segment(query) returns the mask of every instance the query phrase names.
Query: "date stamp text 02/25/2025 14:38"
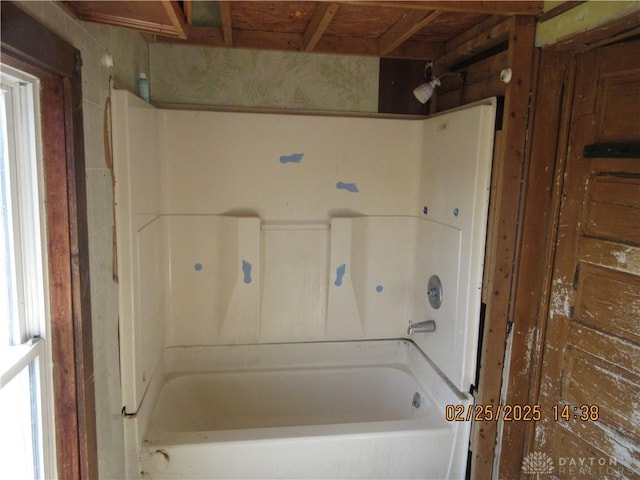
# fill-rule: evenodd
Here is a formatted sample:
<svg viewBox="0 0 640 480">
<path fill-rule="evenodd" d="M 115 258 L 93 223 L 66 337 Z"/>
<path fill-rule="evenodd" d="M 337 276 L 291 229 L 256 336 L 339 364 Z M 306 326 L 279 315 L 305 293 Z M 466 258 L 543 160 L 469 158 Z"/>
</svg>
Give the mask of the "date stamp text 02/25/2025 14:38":
<svg viewBox="0 0 640 480">
<path fill-rule="evenodd" d="M 444 412 L 446 421 L 497 421 L 501 419 L 505 421 L 539 421 L 545 413 L 541 406 L 525 404 L 521 405 L 503 405 L 481 404 L 477 405 L 447 404 Z M 566 405 L 554 405 L 548 413 L 556 421 L 568 421 L 572 420 L 585 421 L 595 421 L 599 419 L 600 410 L 598 404 L 574 406 L 565 404 Z"/>
</svg>

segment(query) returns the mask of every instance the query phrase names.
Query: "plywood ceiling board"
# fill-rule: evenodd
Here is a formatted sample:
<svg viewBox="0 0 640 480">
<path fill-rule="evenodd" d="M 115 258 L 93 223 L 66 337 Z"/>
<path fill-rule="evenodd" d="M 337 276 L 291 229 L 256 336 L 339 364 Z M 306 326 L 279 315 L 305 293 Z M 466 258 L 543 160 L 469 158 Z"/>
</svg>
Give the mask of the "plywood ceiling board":
<svg viewBox="0 0 640 480">
<path fill-rule="evenodd" d="M 402 16 L 406 14 L 406 10 L 393 8 L 382 8 L 341 3 L 340 7 L 333 18 L 332 23 L 328 26 L 325 34 L 339 36 L 365 38 L 378 38 L 390 29 Z"/>
<path fill-rule="evenodd" d="M 233 1 L 231 11 L 232 23 L 235 29 L 277 32 L 284 33 L 303 33 L 313 17 L 318 7 L 318 2 L 279 2 Z"/>
</svg>

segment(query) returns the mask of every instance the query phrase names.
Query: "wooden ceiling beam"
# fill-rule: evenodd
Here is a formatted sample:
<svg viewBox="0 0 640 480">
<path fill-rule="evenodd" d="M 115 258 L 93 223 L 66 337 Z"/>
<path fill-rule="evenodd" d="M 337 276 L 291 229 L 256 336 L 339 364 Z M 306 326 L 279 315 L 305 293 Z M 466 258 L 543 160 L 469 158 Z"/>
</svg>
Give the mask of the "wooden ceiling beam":
<svg viewBox="0 0 640 480">
<path fill-rule="evenodd" d="M 409 10 L 427 10 L 431 11 L 436 10 L 448 12 L 469 13 L 499 15 L 523 15 L 536 16 L 542 14 L 543 10 L 543 1 L 501 1 L 450 1 L 446 0 L 436 1 L 378 1 L 374 0 L 372 1 L 346 1 L 343 3 L 385 8 L 399 8 Z"/>
<path fill-rule="evenodd" d="M 190 25 L 193 23 L 193 0 L 184 0 L 183 4 L 184 12 L 186 19 L 187 24 Z"/>
<path fill-rule="evenodd" d="M 233 46 L 233 33 L 231 11 L 231 1 L 218 1 L 222 22 L 222 28 L 224 43 L 227 48 Z"/>
<path fill-rule="evenodd" d="M 506 20 L 503 16 L 495 15 L 489 17 L 483 21 L 466 30 L 457 36 L 452 38 L 446 42 L 446 52 L 454 49 L 460 45 L 474 38 L 484 35 L 492 28 Z"/>
<path fill-rule="evenodd" d="M 270 32 L 233 29 L 234 47 L 282 51 L 303 51 L 304 42 L 303 33 Z M 322 35 L 315 46 L 314 52 L 350 55 L 378 56 L 378 40 L 373 38 L 363 38 L 345 37 L 330 35 Z M 439 57 L 444 51 L 444 42 L 428 42 L 409 39 L 386 56 L 393 58 L 427 59 Z M 156 42 L 163 43 L 198 44 L 219 47 L 225 47 L 224 37 L 222 28 L 192 26 L 188 27 L 188 38 L 185 40 L 174 38 L 158 36 Z"/>
<path fill-rule="evenodd" d="M 443 55 L 435 59 L 435 66 L 436 74 L 441 74 L 457 63 L 472 57 L 508 40 L 511 32 L 515 24 L 515 17 L 510 17 L 493 26 L 484 32 L 463 42 L 458 44 L 452 49 L 447 50 Z"/>
<path fill-rule="evenodd" d="M 412 10 L 403 15 L 393 26 L 378 39 L 379 55 L 382 57 L 387 55 L 427 25 L 439 17 L 444 12 L 438 11 L 427 13 L 417 10 Z"/>
<path fill-rule="evenodd" d="M 339 7 L 338 3 L 333 2 L 331 3 L 321 3 L 306 29 L 303 35 L 303 41 L 304 51 L 308 52 L 312 51 L 320 39 L 336 13 Z"/>
<path fill-rule="evenodd" d="M 388 58 L 400 58 L 420 60 L 429 60 L 437 58 L 443 54 L 445 50 L 445 44 L 442 42 L 426 42 L 422 40 L 412 39 L 406 41 L 387 55 L 385 56 Z"/>
<path fill-rule="evenodd" d="M 179 38 L 186 38 L 186 33 L 187 25 L 185 20 L 184 13 L 180 7 L 175 0 L 161 0 L 162 5 L 172 25 L 174 26 L 176 33 Z"/>
</svg>

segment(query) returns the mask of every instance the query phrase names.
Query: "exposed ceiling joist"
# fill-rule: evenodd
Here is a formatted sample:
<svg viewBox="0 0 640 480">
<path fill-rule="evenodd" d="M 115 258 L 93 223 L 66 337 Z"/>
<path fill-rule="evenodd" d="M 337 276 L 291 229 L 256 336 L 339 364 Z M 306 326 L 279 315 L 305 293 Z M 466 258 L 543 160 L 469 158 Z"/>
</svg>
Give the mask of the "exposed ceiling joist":
<svg viewBox="0 0 640 480">
<path fill-rule="evenodd" d="M 220 13 L 222 21 L 222 25 L 223 37 L 225 46 L 230 47 L 233 45 L 233 31 L 232 27 L 231 6 L 229 1 L 218 1 L 219 5 Z"/>
<path fill-rule="evenodd" d="M 318 8 L 303 35 L 304 51 L 308 52 L 312 51 L 322 36 L 324 32 L 329 25 L 334 16 L 338 10 L 340 4 L 334 3 L 322 3 Z"/>
<path fill-rule="evenodd" d="M 191 0 L 186 0 L 183 4 L 185 18 L 188 25 L 191 25 L 193 22 L 193 1 Z"/>
<path fill-rule="evenodd" d="M 187 26 L 185 18 L 183 12 L 175 1 L 162 1 L 163 6 L 171 25 L 174 27 L 179 38 L 186 38 L 186 30 Z"/>
<path fill-rule="evenodd" d="M 475 55 L 482 47 L 473 42 L 480 41 L 482 45 L 497 44 L 506 39 L 502 23 L 507 18 L 531 18 L 542 9 L 542 1 L 439 1 L 371 0 L 355 1 L 333 0 L 307 1 L 268 0 L 258 1 L 204 0 L 195 5 L 194 0 L 104 1 L 75 0 L 63 2 L 79 19 L 133 28 L 143 33 L 153 34 L 151 41 L 271 50 L 298 51 L 415 59 L 435 59 L 444 54 L 439 63 L 449 67 L 464 59 Z"/>
<path fill-rule="evenodd" d="M 422 10 L 437 10 L 449 12 L 471 13 L 505 15 L 526 15 L 537 16 L 543 12 L 543 1 L 504 1 L 500 0 L 496 1 L 453 1 L 446 0 L 436 1 L 378 1 L 374 0 L 372 1 L 364 1 L 344 2 L 358 5 L 379 7 L 384 8 L 394 8 Z"/>
<path fill-rule="evenodd" d="M 304 45 L 304 34 L 281 32 L 269 32 L 233 29 L 234 47 L 284 51 L 303 51 Z M 313 51 L 320 53 L 331 53 L 351 55 L 379 56 L 378 39 L 368 38 L 343 37 L 331 35 L 322 35 L 317 42 Z M 394 57 L 419 59 L 436 58 L 444 52 L 444 42 L 428 42 L 410 39 L 389 53 Z M 163 43 L 181 43 L 205 45 L 219 47 L 225 47 L 223 32 L 221 28 L 190 26 L 188 30 L 188 41 L 158 36 L 157 41 Z"/>
<path fill-rule="evenodd" d="M 437 11 L 427 13 L 417 10 L 413 10 L 404 15 L 384 34 L 378 39 L 379 53 L 380 56 L 386 56 L 412 36 L 440 16 L 443 12 Z"/>
</svg>

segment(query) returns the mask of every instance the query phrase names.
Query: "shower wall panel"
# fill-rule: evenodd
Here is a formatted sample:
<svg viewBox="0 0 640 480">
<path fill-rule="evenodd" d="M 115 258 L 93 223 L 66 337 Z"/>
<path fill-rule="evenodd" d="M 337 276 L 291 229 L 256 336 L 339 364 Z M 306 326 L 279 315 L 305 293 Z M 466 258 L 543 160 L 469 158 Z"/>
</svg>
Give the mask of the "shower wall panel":
<svg viewBox="0 0 640 480">
<path fill-rule="evenodd" d="M 409 324 L 435 319 L 437 332 L 413 336 L 415 342 L 463 392 L 468 390 L 475 368 L 495 100 L 425 119 L 314 116 L 266 113 L 158 110 L 124 92 L 114 92 L 114 142 L 116 161 L 119 243 L 123 278 L 121 282 L 121 322 L 127 338 L 123 339 L 123 391 L 128 411 L 135 411 L 164 347 L 393 338 L 406 337 Z M 426 296 L 428 278 L 437 273 L 444 285 L 443 307 L 432 309 Z M 144 122 L 144 133 L 137 127 Z"/>
<path fill-rule="evenodd" d="M 165 322 L 167 307 L 168 265 L 167 222 L 161 215 L 164 198 L 162 175 L 163 169 L 159 147 L 159 115 L 156 109 L 128 92 L 115 91 L 112 96 L 114 169 L 117 181 L 115 194 L 116 212 L 118 278 L 119 282 L 121 379 L 124 404 L 129 412 L 136 412 L 148 387 L 166 343 Z"/>
<path fill-rule="evenodd" d="M 166 111 L 162 112 L 162 133 L 167 195 L 165 214 L 171 218 L 171 305 L 168 322 L 168 345 L 196 345 L 226 343 L 263 343 L 325 340 L 346 337 L 336 318 L 346 319 L 345 310 L 355 306 L 359 328 L 346 338 L 385 338 L 403 333 L 399 322 L 406 322 L 407 301 L 397 302 L 398 296 L 411 297 L 407 290 L 412 280 L 411 247 L 392 237 L 414 238 L 397 224 L 402 218 L 420 214 L 418 202 L 422 129 L 415 120 L 224 112 Z M 244 231 L 244 235 L 258 235 L 259 254 L 238 253 L 236 246 L 219 238 L 228 230 L 223 226 L 215 235 L 200 224 L 258 218 L 259 232 Z M 374 214 L 378 220 L 358 221 L 344 246 L 337 243 L 341 237 L 332 236 L 332 220 L 365 218 Z M 234 291 L 244 308 L 243 313 L 232 318 L 225 315 L 228 300 L 222 290 L 234 282 Z M 390 283 L 386 291 L 377 293 L 367 274 L 370 269 Z M 329 292 L 354 287 L 353 295 L 334 305 Z M 338 259 L 335 249 L 355 252 L 353 265 L 343 258 L 338 265 L 330 265 L 330 259 Z M 374 297 L 386 308 L 376 310 L 369 300 Z M 334 325 L 327 327 L 329 308 L 334 312 Z M 238 237 L 235 241 L 256 242 Z M 249 296 L 252 288 L 260 294 Z M 388 229 L 389 235 L 377 236 Z"/>
<path fill-rule="evenodd" d="M 424 154 L 419 189 L 419 203 L 428 209 L 425 218 L 434 222 L 433 226 L 422 225 L 415 259 L 421 267 L 417 272 L 415 282 L 418 299 L 413 310 L 419 318 L 431 318 L 437 322 L 439 335 L 418 335 L 414 341 L 436 362 L 449 379 L 466 392 L 475 378 L 476 351 L 478 342 L 482 279 L 488 209 L 495 112 L 493 108 L 477 106 L 459 109 L 436 116 L 424 123 L 423 150 Z M 431 307 L 425 294 L 428 280 L 432 274 L 438 274 L 443 283 L 444 299 L 441 308 L 436 310 Z"/>
<path fill-rule="evenodd" d="M 162 149 L 167 171 L 167 214 L 250 215 L 260 217 L 263 223 L 327 223 L 330 218 L 337 216 L 380 215 L 420 215 L 417 210 L 422 134 L 421 122 L 413 120 L 278 114 L 163 110 L 162 115 Z"/>
</svg>

